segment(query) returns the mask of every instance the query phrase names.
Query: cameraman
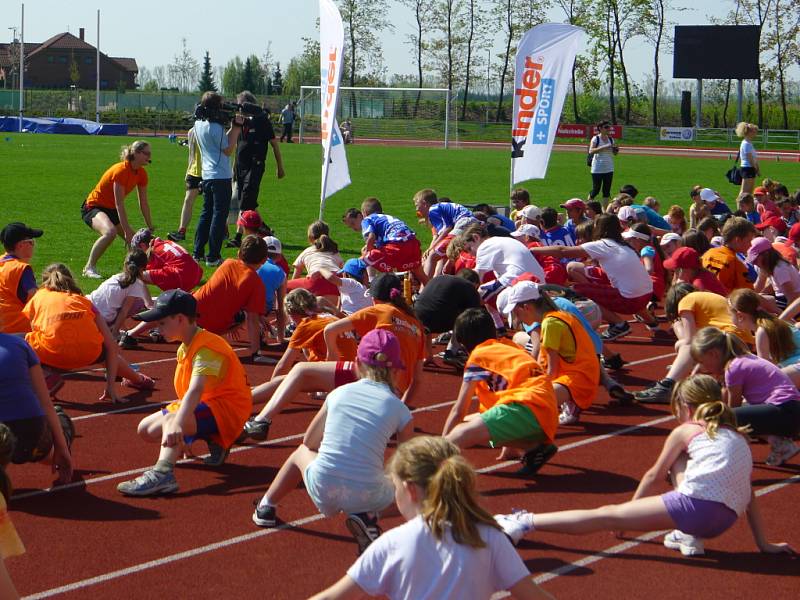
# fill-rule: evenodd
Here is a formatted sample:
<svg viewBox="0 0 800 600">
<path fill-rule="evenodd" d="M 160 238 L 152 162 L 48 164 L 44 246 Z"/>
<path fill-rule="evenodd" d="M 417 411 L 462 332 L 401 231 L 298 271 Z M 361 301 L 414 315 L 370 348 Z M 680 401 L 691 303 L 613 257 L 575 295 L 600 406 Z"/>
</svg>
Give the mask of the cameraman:
<svg viewBox="0 0 800 600">
<path fill-rule="evenodd" d="M 232 171 L 229 159 L 236 146 L 236 142 L 241 132 L 244 118 L 241 114 L 235 114 L 227 133 L 222 125 L 227 119 L 223 107 L 223 97 L 216 92 L 204 92 L 197 113 L 194 128 L 196 139 L 201 151 L 203 185 L 202 190 L 204 201 L 195 236 L 193 256 L 198 261 L 205 260 L 206 267 L 214 267 L 222 264 L 221 249 L 226 229 L 226 220 L 231 200 L 232 190 Z M 209 247 L 208 254 L 204 253 L 207 242 Z"/>
<path fill-rule="evenodd" d="M 237 97 L 237 101 L 242 107 L 242 111 L 246 116 L 241 134 L 237 145 L 235 167 L 236 194 L 238 201 L 238 215 L 247 210 L 256 210 L 261 180 L 264 173 L 269 148 L 271 144 L 275 158 L 277 179 L 282 179 L 285 174 L 280 150 L 268 111 L 264 110 L 256 104 L 257 100 L 251 92 L 243 91 Z M 240 247 L 243 229 L 240 224 L 234 239 L 228 242 L 229 246 Z"/>
</svg>

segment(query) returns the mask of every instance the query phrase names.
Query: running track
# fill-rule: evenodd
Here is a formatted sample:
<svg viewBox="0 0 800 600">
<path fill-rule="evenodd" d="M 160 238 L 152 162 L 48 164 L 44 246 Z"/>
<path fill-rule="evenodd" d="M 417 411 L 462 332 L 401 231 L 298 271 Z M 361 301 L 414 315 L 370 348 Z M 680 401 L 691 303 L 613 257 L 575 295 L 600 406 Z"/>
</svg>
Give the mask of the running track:
<svg viewBox="0 0 800 600">
<path fill-rule="evenodd" d="M 134 405 L 113 406 L 96 401 L 103 388 L 102 373 L 90 371 L 70 375 L 58 399 L 75 421 L 78 436 L 73 447 L 77 470 L 74 484 L 51 489 L 52 477 L 45 466 L 10 467 L 16 491 L 10 505 L 12 518 L 27 548 L 26 554 L 6 562 L 20 593 L 27 598 L 258 597 L 288 599 L 303 598 L 337 580 L 357 556 L 342 517 L 322 519 L 301 487 L 287 496 L 278 514 L 287 524 L 272 530 L 257 529 L 250 520 L 253 505 L 300 438 L 319 404 L 302 395 L 275 421 L 266 444 L 237 447 L 222 468 L 210 468 L 193 459 L 179 466 L 176 473 L 182 489 L 172 497 L 131 499 L 120 496 L 114 487 L 153 463 L 158 449 L 138 440 L 135 431 L 139 419 L 173 397 L 174 345 L 145 345 L 145 351 L 126 351 L 126 355 L 159 381 L 152 395 L 131 394 Z M 608 533 L 577 537 L 538 533 L 518 546 L 520 553 L 539 582 L 557 598 L 610 597 L 674 598 L 687 595 L 729 599 L 747 590 L 769 598 L 796 598 L 800 562 L 792 557 L 760 555 L 755 548 L 743 518 L 728 533 L 708 543 L 706 557 L 687 559 L 660 546 L 660 534 L 626 534 L 622 540 Z M 494 449 L 471 449 L 465 455 L 480 470 L 479 485 L 485 505 L 493 512 L 507 512 L 516 507 L 542 511 L 596 506 L 628 499 L 674 424 L 665 406 L 609 407 L 602 392 L 595 407 L 585 413 L 579 425 L 560 428 L 557 442 L 561 450 L 534 480 L 512 478 L 515 463 L 496 463 Z M 754 479 L 770 539 L 800 545 L 800 523 L 796 509 L 800 500 L 800 460 L 778 469 L 764 466 L 768 446 L 754 445 Z M 664 373 L 673 353 L 669 341 L 653 340 L 637 325 L 632 336 L 614 345 L 630 363 L 619 378 L 633 390 Z M 415 406 L 415 424 L 419 433 L 439 434 L 460 382 L 450 370 L 426 371 Z M 267 380 L 271 367 L 247 366 L 251 383 Z M 399 524 L 399 518 L 382 522 L 385 529 Z M 201 441 L 192 448 L 197 455 L 206 451 Z"/>
</svg>

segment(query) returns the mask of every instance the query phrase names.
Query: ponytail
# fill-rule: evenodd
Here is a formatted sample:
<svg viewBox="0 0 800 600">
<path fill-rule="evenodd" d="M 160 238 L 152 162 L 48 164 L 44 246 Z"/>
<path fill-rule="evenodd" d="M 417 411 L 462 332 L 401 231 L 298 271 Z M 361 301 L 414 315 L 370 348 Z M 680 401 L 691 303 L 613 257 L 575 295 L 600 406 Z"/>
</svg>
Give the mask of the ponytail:
<svg viewBox="0 0 800 600">
<path fill-rule="evenodd" d="M 338 253 L 338 244 L 334 241 L 326 234 L 322 234 L 314 240 L 313 244 L 316 249 L 321 252 L 330 253 Z"/>
<path fill-rule="evenodd" d="M 142 272 L 145 270 L 148 260 L 147 254 L 143 251 L 139 249 L 134 249 L 127 254 L 123 266 L 123 271 L 122 276 L 119 280 L 120 288 L 125 289 L 134 284 L 140 277 Z"/>
<path fill-rule="evenodd" d="M 461 454 L 458 447 L 441 437 L 420 436 L 400 445 L 388 464 L 388 472 L 401 481 L 417 485 L 423 492 L 421 515 L 437 540 L 442 540 L 448 525 L 454 542 L 476 548 L 482 548 L 486 545 L 480 534 L 478 524 L 500 529 L 492 515 L 478 504 L 475 486 L 476 477 L 474 470 Z"/>
<path fill-rule="evenodd" d="M 130 144 L 131 145 L 122 146 L 121 151 L 120 160 L 129 162 L 133 160 L 136 153 L 141 151 L 148 147 L 149 143 L 141 140 L 137 140 Z"/>
<path fill-rule="evenodd" d="M 742 288 L 732 292 L 729 297 L 729 304 L 734 310 L 751 316 L 759 327 L 763 329 L 767 335 L 771 360 L 776 363 L 780 362 L 793 355 L 797 349 L 795 345 L 792 326 L 761 308 L 761 296 L 754 291 Z"/>
<path fill-rule="evenodd" d="M 749 427 L 738 427 L 735 414 L 731 408 L 722 401 L 722 389 L 718 381 L 709 375 L 703 374 L 697 374 L 684 379 L 675 386 L 671 399 L 671 409 L 674 416 L 678 416 L 681 405 L 685 406 L 690 412 L 694 421 L 703 423 L 709 437 L 713 439 L 720 426 L 728 426 L 742 433 L 749 433 Z"/>
<path fill-rule="evenodd" d="M 373 299 L 381 302 L 390 304 L 407 315 L 417 319 L 414 311 L 410 308 L 405 299 L 403 293 L 403 286 L 402 282 L 398 276 L 392 273 L 380 273 L 372 282 L 370 286 L 370 293 Z"/>
<path fill-rule="evenodd" d="M 727 368 L 728 363 L 735 358 L 740 356 L 744 356 L 750 353 L 746 344 L 735 334 L 728 332 L 724 332 L 717 327 L 702 327 L 697 333 L 691 343 L 690 351 L 693 359 L 699 361 L 703 355 L 712 350 L 718 350 L 721 355 L 721 360 L 723 369 Z"/>
<path fill-rule="evenodd" d="M 6 471 L 6 467 L 11 461 L 16 444 L 16 439 L 10 428 L 5 423 L 0 423 L 0 495 L 1 493 L 7 502 L 10 498 L 13 490 L 11 481 Z"/>
<path fill-rule="evenodd" d="M 719 401 L 711 402 L 700 405 L 694 412 L 693 419 L 695 421 L 704 423 L 706 432 L 710 439 L 714 439 L 720 426 L 727 426 L 743 433 L 747 432 L 750 428 L 739 428 L 737 422 L 736 416 L 732 409 L 725 403 L 720 400 Z"/>
<path fill-rule="evenodd" d="M 391 389 L 393 393 L 397 394 L 397 391 L 393 380 L 391 368 L 369 365 L 361 362 L 357 362 L 357 370 L 360 378 L 387 385 Z"/>
<path fill-rule="evenodd" d="M 44 288 L 53 291 L 83 295 L 68 267 L 62 263 L 53 263 L 44 269 L 42 275 L 42 284 Z"/>
</svg>

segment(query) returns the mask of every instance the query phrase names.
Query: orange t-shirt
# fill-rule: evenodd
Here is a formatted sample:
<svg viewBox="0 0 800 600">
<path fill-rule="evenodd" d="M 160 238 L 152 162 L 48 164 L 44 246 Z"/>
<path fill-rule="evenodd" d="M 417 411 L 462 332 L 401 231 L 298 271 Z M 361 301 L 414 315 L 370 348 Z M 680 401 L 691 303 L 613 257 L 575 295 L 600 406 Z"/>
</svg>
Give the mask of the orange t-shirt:
<svg viewBox="0 0 800 600">
<path fill-rule="evenodd" d="M 113 188 L 115 183 L 119 183 L 123 188 L 125 197 L 136 187 L 145 187 L 148 183 L 148 177 L 145 169 L 141 167 L 137 170 L 132 169 L 129 161 L 123 161 L 113 165 L 107 169 L 96 186 L 90 193 L 86 200 L 86 206 L 91 207 L 100 207 L 110 209 L 116 209 L 116 205 Z"/>
<path fill-rule="evenodd" d="M 506 339 L 489 339 L 475 347 L 467 360 L 464 372 L 464 381 L 477 382 L 476 392 L 479 402 L 479 410 L 482 414 L 497 404 L 516 403 L 523 404 L 533 412 L 547 438 L 553 441 L 558 423 L 558 413 L 556 397 L 551 383 L 539 363 L 519 346 Z"/>
<path fill-rule="evenodd" d="M 387 329 L 396 335 L 399 340 L 404 369 L 398 371 L 395 380 L 398 390 L 398 395 L 402 395 L 410 386 L 418 362 L 424 360 L 425 354 L 425 340 L 421 323 L 415 318 L 405 313 L 389 303 L 382 303 L 359 310 L 347 318 L 353 325 L 358 336 L 362 337 L 374 329 Z"/>
<path fill-rule="evenodd" d="M 737 289 L 742 288 L 753 289 L 753 284 L 746 278 L 747 268 L 738 258 L 733 250 L 724 245 L 717 248 L 712 248 L 705 252 L 702 257 L 702 266 L 716 276 L 725 288 L 731 292 Z"/>
<path fill-rule="evenodd" d="M 0 260 L 0 331 L 8 333 L 25 333 L 31 330 L 29 319 L 22 312 L 24 304 L 17 295 L 19 284 L 25 270 L 31 268 L 30 265 L 16 258 Z"/>
<path fill-rule="evenodd" d="M 205 347 L 223 358 L 224 363 L 219 370 L 220 377 L 207 376 L 200 401 L 208 406 L 216 422 L 219 434 L 210 437 L 225 448 L 229 448 L 241 433 L 242 428 L 252 411 L 252 398 L 245 371 L 238 357 L 230 346 L 224 339 L 217 335 L 199 328 L 188 346 L 182 345 L 178 350 L 176 371 L 174 377 L 174 387 L 179 400 L 171 403 L 167 408 L 170 412 L 177 412 L 180 402 L 188 389 L 194 368 L 194 358 Z"/>
<path fill-rule="evenodd" d="M 213 333 L 222 334 L 228 331 L 234 324 L 236 314 L 242 311 L 263 315 L 266 304 L 266 291 L 262 281 L 256 272 L 240 260 L 228 259 L 222 264 L 205 284 L 193 294 L 197 301 L 198 325 Z"/>
<path fill-rule="evenodd" d="M 329 324 L 336 321 L 336 317 L 323 315 L 314 315 L 303 319 L 297 326 L 288 343 L 289 348 L 303 350 L 307 360 L 311 362 L 326 361 L 327 347 L 324 337 L 324 328 Z M 346 334 L 337 337 L 337 346 L 340 356 L 340 360 L 351 361 L 355 359 L 358 345 L 352 335 Z"/>
<path fill-rule="evenodd" d="M 23 312 L 30 320 L 32 331 L 26 334 L 25 339 L 35 351 L 43 364 L 66 370 L 85 367 L 99 360 L 103 347 L 103 337 L 95 321 L 95 310 L 90 300 L 82 295 L 55 291 L 40 288 L 24 307 Z"/>
</svg>

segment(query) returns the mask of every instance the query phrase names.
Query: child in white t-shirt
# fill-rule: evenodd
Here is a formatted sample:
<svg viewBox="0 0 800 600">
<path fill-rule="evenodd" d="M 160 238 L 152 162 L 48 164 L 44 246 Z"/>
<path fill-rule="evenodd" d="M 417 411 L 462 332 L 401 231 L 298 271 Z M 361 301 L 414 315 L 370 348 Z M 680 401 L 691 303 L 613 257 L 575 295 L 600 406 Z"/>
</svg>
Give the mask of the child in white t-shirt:
<svg viewBox="0 0 800 600">
<path fill-rule="evenodd" d="M 514 598 L 552 598 L 533 582 L 530 572 L 490 514 L 477 503 L 474 470 L 460 454 L 458 447 L 440 437 L 421 436 L 402 444 L 392 457 L 387 469 L 395 485 L 395 500 L 399 510 L 407 522 L 379 537 L 348 570 L 346 575 L 329 589 L 317 595 L 313 599 L 355 597 L 360 593 L 397 599 L 419 600 L 448 598 L 487 600 L 497 591 L 509 590 Z"/>
<path fill-rule="evenodd" d="M 373 305 L 367 281 L 367 265 L 362 259 L 354 258 L 346 261 L 342 269 L 332 273 L 324 269 L 320 271 L 318 276 L 324 278 L 339 288 L 338 316 L 348 316 L 362 309 Z"/>
<path fill-rule="evenodd" d="M 139 249 L 133 249 L 125 258 L 122 273 L 114 275 L 106 280 L 95 290 L 87 296 L 105 321 L 115 338 L 119 336 L 120 329 L 128 317 L 138 313 L 147 308 L 152 307 L 152 300 L 146 285 L 141 278 L 141 274 L 146 268 L 148 261 L 146 253 Z"/>
<path fill-rule="evenodd" d="M 338 251 L 338 245 L 330 237 L 328 224 L 323 221 L 315 221 L 308 227 L 308 239 L 311 245 L 300 253 L 292 265 L 294 270 L 291 278 L 287 283 L 287 290 L 291 291 L 299 288 L 307 289 L 315 295 L 323 297 L 331 304 L 336 304 L 339 291 L 337 286 L 324 277 L 325 273 L 335 273 L 342 268 L 344 263 Z M 304 270 L 307 276 L 301 277 Z"/>
</svg>

